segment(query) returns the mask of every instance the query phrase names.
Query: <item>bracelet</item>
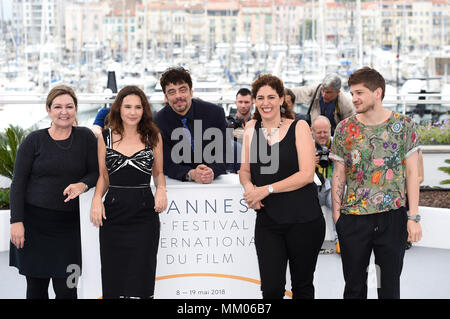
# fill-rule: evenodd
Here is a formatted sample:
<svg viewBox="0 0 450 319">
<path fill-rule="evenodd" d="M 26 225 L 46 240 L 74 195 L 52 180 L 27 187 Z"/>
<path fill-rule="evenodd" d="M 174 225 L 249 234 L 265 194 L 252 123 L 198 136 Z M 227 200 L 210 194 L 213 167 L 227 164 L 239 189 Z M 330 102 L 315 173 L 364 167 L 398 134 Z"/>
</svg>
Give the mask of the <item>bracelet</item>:
<svg viewBox="0 0 450 319">
<path fill-rule="evenodd" d="M 408 220 L 412 220 L 416 222 L 417 223 L 419 223 L 421 219 L 421 215 L 417 213 L 413 215 L 408 215 Z"/>
<path fill-rule="evenodd" d="M 89 188 L 89 186 L 85 183 L 83 181 L 84 187 L 84 192 L 86 192 Z"/>
</svg>

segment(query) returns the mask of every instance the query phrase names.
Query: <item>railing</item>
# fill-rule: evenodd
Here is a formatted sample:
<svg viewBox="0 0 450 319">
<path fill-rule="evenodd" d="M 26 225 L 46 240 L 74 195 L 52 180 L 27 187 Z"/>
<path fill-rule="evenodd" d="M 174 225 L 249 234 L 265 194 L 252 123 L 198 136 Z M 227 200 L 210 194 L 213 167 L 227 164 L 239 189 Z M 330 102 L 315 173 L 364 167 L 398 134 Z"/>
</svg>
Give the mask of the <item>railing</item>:
<svg viewBox="0 0 450 319">
<path fill-rule="evenodd" d="M 398 94 L 386 96 L 382 104 L 416 104 L 419 102 L 426 102 L 426 104 L 450 104 L 450 92 L 446 94 L 426 93 L 418 93 Z M 2 93 L 0 95 L 0 104 L 34 103 L 33 104 L 45 103 L 45 101 L 47 94 L 39 94 L 33 93 L 29 94 L 19 93 Z M 79 103 L 112 103 L 115 98 L 111 98 L 111 94 L 95 93 L 81 93 L 77 95 Z M 225 98 L 220 96 L 214 101 L 209 102 L 224 103 L 234 103 L 234 100 Z M 161 93 L 152 93 L 147 95 L 150 98 L 157 95 L 161 96 Z M 163 103 L 162 99 L 157 102 Z M 436 99 L 429 99 L 434 98 Z"/>
<path fill-rule="evenodd" d="M 414 94 L 410 94 L 404 95 L 391 95 L 383 100 L 383 106 L 405 114 L 410 113 L 407 106 L 411 106 L 418 110 L 418 105 L 423 105 L 422 110 L 434 111 L 440 114 L 450 114 L 450 93 L 445 95 L 439 94 L 428 94 L 422 93 Z M 46 94 L 34 94 L 24 95 L 23 93 L 17 94 L 10 94 L 0 93 L 0 112 L 2 105 L 9 104 L 36 104 L 45 105 Z M 113 103 L 114 100 L 109 93 L 108 95 L 100 94 L 78 94 L 77 96 L 79 105 L 88 104 L 100 107 L 106 104 Z M 210 99 L 207 101 L 220 105 L 224 107 L 226 115 L 234 106 L 234 100 L 220 96 L 214 100 Z M 155 95 L 149 94 L 148 96 L 157 111 L 163 104 L 163 100 L 160 93 Z M 296 104 L 296 111 L 302 113 L 306 113 L 307 105 Z M 436 106 L 435 108 L 431 107 L 429 106 Z"/>
</svg>

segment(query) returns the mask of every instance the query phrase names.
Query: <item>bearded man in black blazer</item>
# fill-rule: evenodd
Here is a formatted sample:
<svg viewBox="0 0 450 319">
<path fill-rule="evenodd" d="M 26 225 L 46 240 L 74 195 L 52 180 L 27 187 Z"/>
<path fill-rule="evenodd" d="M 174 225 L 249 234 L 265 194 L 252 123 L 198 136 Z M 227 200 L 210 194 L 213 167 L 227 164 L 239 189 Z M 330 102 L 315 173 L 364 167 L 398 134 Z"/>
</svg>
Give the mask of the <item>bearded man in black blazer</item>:
<svg viewBox="0 0 450 319">
<path fill-rule="evenodd" d="M 220 175 L 226 173 L 225 154 L 229 149 L 227 145 L 231 145 L 226 137 L 226 120 L 223 108 L 211 103 L 193 97 L 192 80 L 188 71 L 181 67 L 167 69 L 161 76 L 160 83 L 168 104 L 156 114 L 155 121 L 161 132 L 163 140 L 164 164 L 164 174 L 171 178 L 183 181 L 194 181 L 198 183 L 210 183 Z"/>
</svg>

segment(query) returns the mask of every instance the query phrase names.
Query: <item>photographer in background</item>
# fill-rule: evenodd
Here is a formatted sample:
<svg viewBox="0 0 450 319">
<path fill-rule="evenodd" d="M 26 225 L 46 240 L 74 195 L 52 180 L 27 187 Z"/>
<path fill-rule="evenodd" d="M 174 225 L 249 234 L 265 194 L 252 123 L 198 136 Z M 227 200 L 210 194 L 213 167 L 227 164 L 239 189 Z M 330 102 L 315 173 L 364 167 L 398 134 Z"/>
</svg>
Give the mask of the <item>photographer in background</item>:
<svg viewBox="0 0 450 319">
<path fill-rule="evenodd" d="M 321 206 L 325 206 L 329 208 L 330 213 L 332 212 L 331 191 L 331 181 L 333 174 L 333 163 L 329 156 L 332 141 L 331 130 L 331 123 L 327 117 L 320 115 L 313 120 L 311 128 L 312 133 L 315 143 L 316 151 L 316 155 L 315 159 L 316 167 L 315 171 L 320 180 L 322 185 L 318 187 L 319 202 Z M 340 253 L 336 230 L 334 228 L 334 241 L 336 245 L 336 252 Z M 325 252 L 325 250 L 321 250 L 321 252 Z"/>
<path fill-rule="evenodd" d="M 253 105 L 253 103 L 250 89 L 245 88 L 241 88 L 236 95 L 236 99 L 235 103 L 237 108 L 237 112 L 233 117 L 232 115 L 226 117 L 228 128 L 233 128 L 234 146 L 234 163 L 228 163 L 227 168 L 228 172 L 237 173 L 240 168 L 241 151 L 242 145 L 242 140 L 244 132 L 244 128 L 246 124 L 251 118 L 251 112 Z"/>
<path fill-rule="evenodd" d="M 291 111 L 295 114 L 295 119 L 298 120 L 306 120 L 306 117 L 303 115 L 294 111 L 295 103 L 295 95 L 290 88 L 285 88 L 285 101 L 288 111 L 290 110 Z"/>
<path fill-rule="evenodd" d="M 241 88 L 236 95 L 236 99 L 235 103 L 237 108 L 237 113 L 233 116 L 227 116 L 227 122 L 229 128 L 233 128 L 233 134 L 236 140 L 242 144 L 243 128 L 244 130 L 245 125 L 251 118 L 251 112 L 253 105 L 253 103 L 250 90 L 246 88 Z"/>
</svg>

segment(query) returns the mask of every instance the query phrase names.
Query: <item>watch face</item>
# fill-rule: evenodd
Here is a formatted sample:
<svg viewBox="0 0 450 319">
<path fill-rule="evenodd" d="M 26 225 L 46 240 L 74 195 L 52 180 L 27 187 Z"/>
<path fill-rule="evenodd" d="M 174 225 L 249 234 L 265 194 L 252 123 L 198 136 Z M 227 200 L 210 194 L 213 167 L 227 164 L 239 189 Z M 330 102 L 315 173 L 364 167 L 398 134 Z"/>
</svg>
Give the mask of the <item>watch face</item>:
<svg viewBox="0 0 450 319">
<path fill-rule="evenodd" d="M 268 189 L 269 191 L 269 193 L 273 193 L 273 189 L 272 185 L 269 185 Z"/>
</svg>

